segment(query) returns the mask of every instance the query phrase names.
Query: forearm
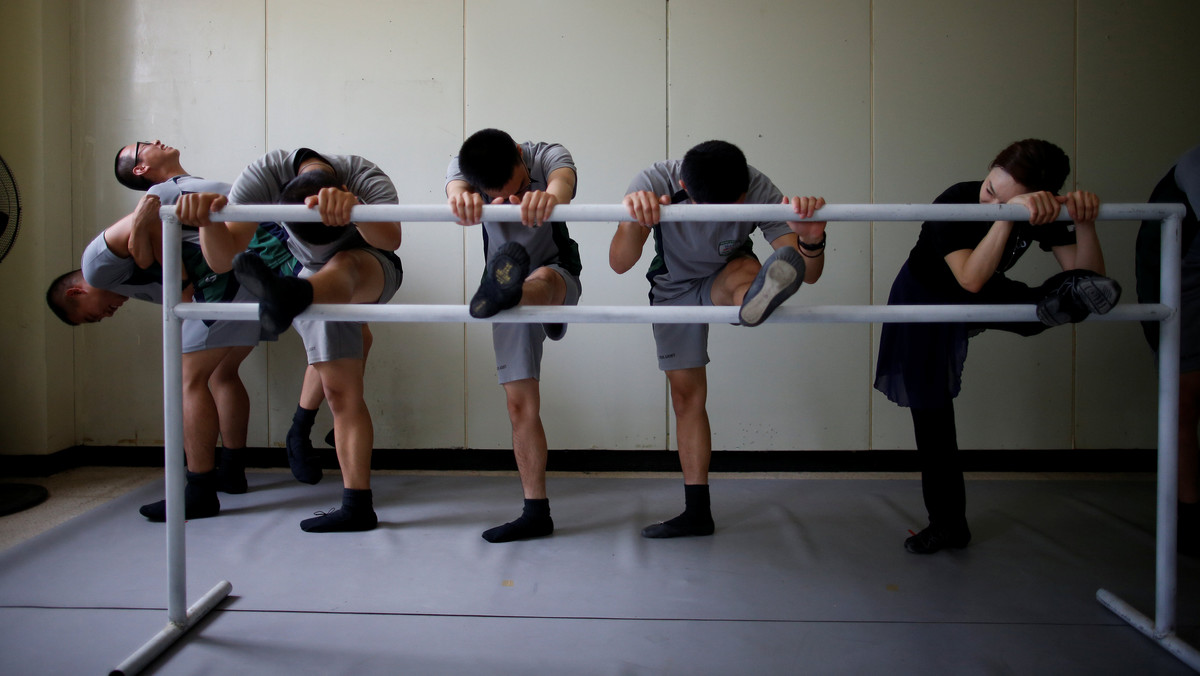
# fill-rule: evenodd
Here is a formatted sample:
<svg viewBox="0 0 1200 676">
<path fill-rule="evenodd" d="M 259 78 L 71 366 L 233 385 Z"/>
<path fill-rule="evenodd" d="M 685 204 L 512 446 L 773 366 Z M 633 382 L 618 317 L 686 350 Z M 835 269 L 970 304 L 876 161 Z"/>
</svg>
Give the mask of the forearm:
<svg viewBox="0 0 1200 676">
<path fill-rule="evenodd" d="M 215 222 L 200 228 L 200 244 L 206 263 L 217 273 L 227 272 L 231 270 L 233 258 L 239 253 L 245 250 L 249 243 L 257 226 L 255 223 L 232 223 Z M 249 235 L 240 235 L 243 231 L 248 231 Z"/>
<path fill-rule="evenodd" d="M 373 223 L 360 223 L 356 224 L 359 232 L 367 243 L 374 247 L 389 251 L 394 251 L 400 247 L 402 237 L 401 224 L 397 222 L 377 222 Z"/>
<path fill-rule="evenodd" d="M 1101 275 L 1107 274 L 1102 251 L 1094 223 L 1076 224 L 1076 244 L 1071 252 L 1067 246 L 1067 255 L 1060 259 L 1063 269 L 1085 269 Z M 1069 256 L 1072 260 L 1066 260 Z"/>
<path fill-rule="evenodd" d="M 945 258 L 960 285 L 969 292 L 976 293 L 992 278 L 999 266 L 1003 256 L 1005 246 L 1014 224 L 1008 221 L 996 221 L 982 241 L 965 255 L 955 255 L 962 252 L 953 252 Z"/>
<path fill-rule="evenodd" d="M 132 230 L 133 218 L 132 214 L 126 216 L 107 228 L 104 232 L 104 237 L 107 248 L 114 254 L 121 258 L 130 258 L 131 254 L 129 250 L 129 237 Z"/>
<path fill-rule="evenodd" d="M 623 274 L 632 268 L 640 258 L 649 230 L 636 223 L 630 222 L 624 222 L 619 225 L 610 245 L 610 268 L 619 274 Z"/>
</svg>

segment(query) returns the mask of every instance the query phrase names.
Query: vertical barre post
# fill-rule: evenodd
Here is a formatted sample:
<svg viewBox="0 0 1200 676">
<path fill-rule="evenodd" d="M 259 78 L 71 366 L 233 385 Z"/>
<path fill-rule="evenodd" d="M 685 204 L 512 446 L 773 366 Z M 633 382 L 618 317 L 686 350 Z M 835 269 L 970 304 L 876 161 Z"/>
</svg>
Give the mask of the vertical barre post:
<svg viewBox="0 0 1200 676">
<path fill-rule="evenodd" d="M 1156 533 L 1156 589 L 1155 636 L 1162 639 L 1174 631 L 1176 591 L 1176 539 L 1178 480 L 1178 422 L 1181 304 L 1181 216 L 1175 215 L 1163 220 L 1161 236 L 1160 302 L 1173 309 L 1160 323 L 1158 356 L 1159 362 L 1158 479 Z"/>
<path fill-rule="evenodd" d="M 187 621 L 184 518 L 185 504 L 184 498 L 185 479 L 182 414 L 182 320 L 174 313 L 175 305 L 181 302 L 181 289 L 182 269 L 180 223 L 173 215 L 162 219 L 163 331 L 164 443 L 168 579 L 168 621 L 182 628 Z"/>
</svg>

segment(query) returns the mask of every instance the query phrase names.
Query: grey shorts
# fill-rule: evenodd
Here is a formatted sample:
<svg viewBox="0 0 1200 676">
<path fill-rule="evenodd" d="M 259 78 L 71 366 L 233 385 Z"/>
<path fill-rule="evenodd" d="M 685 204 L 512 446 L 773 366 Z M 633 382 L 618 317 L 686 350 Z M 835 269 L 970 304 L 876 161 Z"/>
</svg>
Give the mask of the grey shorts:
<svg viewBox="0 0 1200 676">
<path fill-rule="evenodd" d="M 267 331 L 256 321 L 200 320 L 188 319 L 182 323 L 182 352 L 186 354 L 213 349 L 233 347 L 253 347 L 263 340 L 276 340 L 278 336 Z M 257 303 L 258 299 L 243 288 L 239 288 L 231 302 L 242 303 Z"/>
<path fill-rule="evenodd" d="M 492 329 L 498 381 L 502 384 L 530 378 L 540 379 L 540 368 L 544 342 L 547 336 L 542 324 L 492 323 Z M 579 278 L 556 264 L 542 266 L 554 270 L 564 280 L 566 287 L 566 294 L 563 305 L 577 306 L 581 293 L 581 284 Z"/>
<path fill-rule="evenodd" d="M 652 328 L 657 350 L 659 369 L 666 371 L 707 366 L 710 360 L 707 350 L 709 324 L 653 324 Z M 698 280 L 683 293 L 668 300 L 651 301 L 653 306 L 714 306 L 711 297 L 712 287 L 718 272 L 706 278 Z"/>
<path fill-rule="evenodd" d="M 293 326 L 304 342 L 309 365 L 340 359 L 363 359 L 364 353 L 362 335 L 362 326 L 365 322 L 351 322 L 308 320 L 297 319 L 293 322 Z M 384 280 L 383 291 L 375 303 L 382 304 L 389 302 L 401 285 L 403 275 L 398 258 L 373 248 L 366 248 L 380 263 L 384 272 Z M 305 267 L 298 277 L 305 278 L 312 276 L 315 271 Z"/>
</svg>

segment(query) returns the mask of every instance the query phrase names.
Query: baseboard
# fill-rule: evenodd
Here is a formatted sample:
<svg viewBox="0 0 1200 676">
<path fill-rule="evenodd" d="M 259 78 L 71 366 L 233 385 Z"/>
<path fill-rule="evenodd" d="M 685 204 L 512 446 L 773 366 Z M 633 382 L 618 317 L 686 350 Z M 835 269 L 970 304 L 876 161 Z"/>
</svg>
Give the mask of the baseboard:
<svg viewBox="0 0 1200 676">
<path fill-rule="evenodd" d="M 710 470 L 716 472 L 905 472 L 918 471 L 915 451 L 715 451 Z M 964 471 L 1061 472 L 1156 472 L 1157 454 L 1154 449 L 1061 450 L 963 450 L 961 456 Z M 145 467 L 162 465 L 163 447 L 77 446 L 47 455 L 0 455 L 0 477 L 47 476 L 76 467 L 91 466 Z M 510 450 L 451 449 L 376 449 L 371 462 L 374 469 L 456 471 L 500 471 L 517 469 Z M 679 472 L 677 453 L 661 450 L 550 450 L 547 470 L 578 472 Z M 247 448 L 243 456 L 248 467 L 287 468 L 286 452 L 281 448 Z M 320 449 L 323 466 L 329 469 L 338 467 L 333 449 Z"/>
</svg>

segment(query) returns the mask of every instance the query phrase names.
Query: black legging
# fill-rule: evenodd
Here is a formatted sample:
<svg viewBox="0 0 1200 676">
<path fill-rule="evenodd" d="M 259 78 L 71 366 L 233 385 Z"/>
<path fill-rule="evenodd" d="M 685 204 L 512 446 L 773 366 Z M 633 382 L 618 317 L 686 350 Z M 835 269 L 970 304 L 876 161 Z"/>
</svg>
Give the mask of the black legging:
<svg viewBox="0 0 1200 676">
<path fill-rule="evenodd" d="M 965 485 L 957 445 L 953 401 L 941 408 L 910 408 L 912 416 L 922 480 L 922 490 L 930 525 L 956 526 L 965 523 Z"/>
</svg>

